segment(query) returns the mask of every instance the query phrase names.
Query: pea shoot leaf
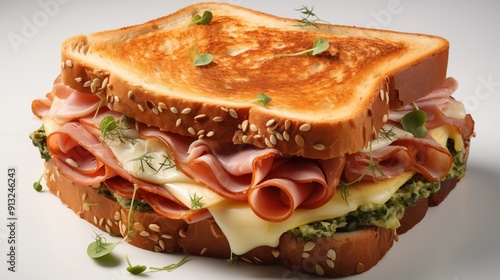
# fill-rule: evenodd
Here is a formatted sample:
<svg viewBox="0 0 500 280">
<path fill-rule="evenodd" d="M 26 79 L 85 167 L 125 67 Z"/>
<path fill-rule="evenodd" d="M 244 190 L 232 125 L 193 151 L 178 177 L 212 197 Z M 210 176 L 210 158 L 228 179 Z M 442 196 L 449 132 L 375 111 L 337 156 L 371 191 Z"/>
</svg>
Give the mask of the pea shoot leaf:
<svg viewBox="0 0 500 280">
<path fill-rule="evenodd" d="M 427 120 L 427 116 L 424 111 L 420 110 L 413 110 L 405 115 L 402 119 L 401 122 L 403 129 L 413 134 L 415 137 L 422 138 L 426 136 L 428 132 L 425 126 L 425 124 Z"/>
</svg>

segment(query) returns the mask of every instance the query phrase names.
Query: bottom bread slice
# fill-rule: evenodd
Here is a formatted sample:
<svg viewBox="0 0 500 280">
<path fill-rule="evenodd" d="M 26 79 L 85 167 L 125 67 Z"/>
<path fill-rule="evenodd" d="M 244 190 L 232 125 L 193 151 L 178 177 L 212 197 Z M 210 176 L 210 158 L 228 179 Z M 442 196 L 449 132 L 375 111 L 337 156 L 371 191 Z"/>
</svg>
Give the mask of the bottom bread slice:
<svg viewBox="0 0 500 280">
<path fill-rule="evenodd" d="M 169 219 L 153 211 L 135 211 L 129 228 L 127 222 L 128 210 L 112 199 L 99 193 L 96 188 L 76 184 L 60 175 L 52 161 L 47 161 L 46 183 L 48 187 L 59 199 L 79 216 L 111 235 L 125 236 L 128 230 L 132 231 L 127 241 L 133 245 L 146 250 L 165 253 L 180 252 L 187 254 L 226 259 L 233 258 L 228 241 L 213 219 L 206 219 L 196 223 L 189 224 L 182 220 Z M 277 247 L 262 246 L 254 249 L 237 258 L 250 263 L 270 265 L 279 263 L 293 272 L 302 272 L 327 277 L 336 277 L 362 273 L 376 265 L 390 249 L 400 234 L 404 233 L 422 220 L 430 206 L 438 205 L 456 185 L 458 179 L 444 181 L 440 191 L 420 201 L 414 206 L 407 208 L 405 216 L 401 221 L 402 226 L 398 230 L 375 227 L 369 227 L 349 232 L 338 232 L 332 237 L 315 238 L 305 241 L 288 232 L 283 234 Z"/>
</svg>

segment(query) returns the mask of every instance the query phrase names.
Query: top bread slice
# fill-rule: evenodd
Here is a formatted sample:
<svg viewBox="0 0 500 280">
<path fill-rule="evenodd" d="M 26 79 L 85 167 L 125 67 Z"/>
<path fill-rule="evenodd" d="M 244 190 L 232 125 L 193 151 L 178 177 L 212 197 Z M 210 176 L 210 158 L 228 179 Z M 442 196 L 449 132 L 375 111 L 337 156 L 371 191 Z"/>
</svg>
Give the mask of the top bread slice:
<svg viewBox="0 0 500 280">
<path fill-rule="evenodd" d="M 440 85 L 446 77 L 449 43 L 441 37 L 336 25 L 300 26 L 296 19 L 286 19 L 232 5 L 219 3 L 199 3 L 187 7 L 167 16 L 138 25 L 69 38 L 62 45 L 61 81 L 77 90 L 97 95 L 103 99 L 109 108 L 166 131 L 202 138 L 252 144 L 259 147 L 273 147 L 286 154 L 315 158 L 331 158 L 358 151 L 375 137 L 387 118 L 388 110 L 413 102 Z M 330 46 L 325 52 L 315 55 L 282 56 L 310 49 L 317 38 L 327 40 Z M 196 66 L 192 63 L 196 52 L 213 54 L 213 61 L 206 66 Z M 209 10 L 214 16 L 209 24 L 191 25 L 194 15 L 200 15 Z M 273 99 L 264 106 L 255 100 L 260 92 Z"/>
</svg>

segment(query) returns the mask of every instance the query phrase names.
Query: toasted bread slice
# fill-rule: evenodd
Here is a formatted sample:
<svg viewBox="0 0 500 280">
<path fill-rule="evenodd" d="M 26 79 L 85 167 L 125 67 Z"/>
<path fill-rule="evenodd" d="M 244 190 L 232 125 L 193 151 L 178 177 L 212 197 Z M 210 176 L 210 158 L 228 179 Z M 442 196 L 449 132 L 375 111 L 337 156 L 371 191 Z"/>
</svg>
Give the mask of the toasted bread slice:
<svg viewBox="0 0 500 280">
<path fill-rule="evenodd" d="M 441 84 L 446 76 L 449 43 L 441 37 L 332 25 L 321 25 L 317 27 L 299 27 L 297 20 L 281 18 L 231 5 L 216 3 L 203 3 L 190 6 L 168 16 L 135 26 L 73 37 L 62 44 L 62 81 L 77 90 L 99 95 L 109 107 L 150 125 L 181 134 L 237 143 L 247 143 L 262 147 L 273 147 L 286 154 L 315 158 L 331 158 L 358 151 L 374 138 L 386 120 L 389 109 L 412 102 Z M 282 56 L 310 49 L 317 37 L 329 41 L 329 49 L 317 55 Z M 196 66 L 192 63 L 196 52 L 213 54 L 213 61 L 206 66 Z M 193 17 L 208 10 L 214 17 L 208 25 L 191 25 Z M 273 99 L 265 106 L 255 101 L 260 92 Z"/>
</svg>

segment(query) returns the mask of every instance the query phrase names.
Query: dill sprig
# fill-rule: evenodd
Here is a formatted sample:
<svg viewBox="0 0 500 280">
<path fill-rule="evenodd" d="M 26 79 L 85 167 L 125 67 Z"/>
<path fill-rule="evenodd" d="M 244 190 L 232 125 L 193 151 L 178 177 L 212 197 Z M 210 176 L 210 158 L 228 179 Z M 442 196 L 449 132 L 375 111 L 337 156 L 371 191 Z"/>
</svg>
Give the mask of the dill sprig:
<svg viewBox="0 0 500 280">
<path fill-rule="evenodd" d="M 311 8 L 304 6 L 300 8 L 295 10 L 302 14 L 301 19 L 297 20 L 298 22 L 297 26 L 302 27 L 312 26 L 318 28 L 319 28 L 318 23 L 324 23 L 329 25 L 331 24 L 327 21 L 321 19 L 313 12 L 314 8 L 312 6 Z"/>
</svg>

